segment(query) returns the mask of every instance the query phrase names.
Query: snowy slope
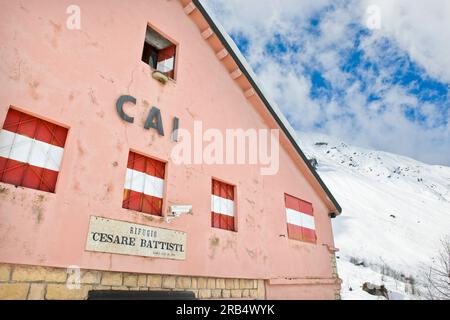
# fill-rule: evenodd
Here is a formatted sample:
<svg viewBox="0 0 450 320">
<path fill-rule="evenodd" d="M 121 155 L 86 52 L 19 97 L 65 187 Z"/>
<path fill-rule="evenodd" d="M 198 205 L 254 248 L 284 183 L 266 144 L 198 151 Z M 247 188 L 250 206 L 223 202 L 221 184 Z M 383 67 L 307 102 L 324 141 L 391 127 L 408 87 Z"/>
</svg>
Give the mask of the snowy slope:
<svg viewBox="0 0 450 320">
<path fill-rule="evenodd" d="M 336 245 L 340 249 L 338 263 L 339 273 L 344 282 L 342 294 L 344 299 L 376 299 L 361 289 L 362 284 L 367 281 L 378 285 L 383 284 L 392 292 L 391 297 L 400 299 L 421 298 L 411 293 L 408 277 L 419 279 L 422 267 L 430 261 L 440 248 L 439 242 L 442 237 L 450 234 L 450 167 L 428 165 L 403 156 L 351 146 L 327 136 L 298 133 L 299 143 L 308 158 L 316 158 L 318 162 L 318 172 L 343 208 L 342 215 L 333 220 Z"/>
</svg>

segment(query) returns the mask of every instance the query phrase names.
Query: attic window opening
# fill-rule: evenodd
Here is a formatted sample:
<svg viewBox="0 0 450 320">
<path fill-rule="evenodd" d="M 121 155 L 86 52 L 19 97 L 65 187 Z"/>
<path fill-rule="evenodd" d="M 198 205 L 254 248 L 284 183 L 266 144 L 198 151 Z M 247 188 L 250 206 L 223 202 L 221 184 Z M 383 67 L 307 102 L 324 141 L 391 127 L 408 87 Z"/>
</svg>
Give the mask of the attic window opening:
<svg viewBox="0 0 450 320">
<path fill-rule="evenodd" d="M 147 26 L 146 34 L 144 44 L 142 57 L 142 61 L 149 65 L 153 69 L 163 74 L 169 78 L 174 80 L 175 72 L 175 65 L 176 45 L 162 35 L 158 32 L 153 29 L 149 26 Z"/>
</svg>

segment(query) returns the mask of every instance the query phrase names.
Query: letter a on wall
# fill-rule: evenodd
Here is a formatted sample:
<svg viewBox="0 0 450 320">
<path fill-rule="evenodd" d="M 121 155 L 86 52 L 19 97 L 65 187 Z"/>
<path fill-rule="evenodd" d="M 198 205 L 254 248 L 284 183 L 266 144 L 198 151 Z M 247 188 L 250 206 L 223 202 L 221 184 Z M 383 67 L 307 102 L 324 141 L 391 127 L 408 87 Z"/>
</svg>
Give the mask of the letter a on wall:
<svg viewBox="0 0 450 320">
<path fill-rule="evenodd" d="M 164 136 L 163 124 L 162 123 L 161 113 L 159 109 L 155 107 L 152 107 L 147 118 L 144 128 L 146 129 L 150 129 L 151 128 L 156 129 L 161 136 Z"/>
</svg>

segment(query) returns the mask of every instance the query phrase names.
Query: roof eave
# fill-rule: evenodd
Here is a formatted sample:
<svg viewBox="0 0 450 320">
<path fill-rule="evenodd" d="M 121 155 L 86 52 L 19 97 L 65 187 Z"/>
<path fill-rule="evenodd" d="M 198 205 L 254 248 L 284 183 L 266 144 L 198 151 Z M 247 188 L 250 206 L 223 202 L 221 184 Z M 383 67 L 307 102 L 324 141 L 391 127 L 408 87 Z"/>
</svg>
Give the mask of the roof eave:
<svg viewBox="0 0 450 320">
<path fill-rule="evenodd" d="M 327 196 L 337 211 L 336 215 L 339 215 L 343 210 L 328 188 L 320 177 L 317 172 L 312 166 L 298 144 L 295 138 L 291 133 L 288 127 L 289 125 L 283 121 L 265 96 L 252 76 L 240 59 L 238 55 L 229 43 L 205 8 L 201 3 L 200 0 L 192 0 L 194 4 L 206 20 L 210 27 L 236 63 L 241 71 L 246 77 L 259 97 L 282 130 L 311 173 Z"/>
</svg>

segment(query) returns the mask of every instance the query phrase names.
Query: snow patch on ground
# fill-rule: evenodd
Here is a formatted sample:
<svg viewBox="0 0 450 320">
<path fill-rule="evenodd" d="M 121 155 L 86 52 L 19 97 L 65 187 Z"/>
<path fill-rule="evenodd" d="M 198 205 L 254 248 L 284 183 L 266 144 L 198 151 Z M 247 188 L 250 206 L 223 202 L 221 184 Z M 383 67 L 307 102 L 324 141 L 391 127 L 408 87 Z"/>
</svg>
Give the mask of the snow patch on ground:
<svg viewBox="0 0 450 320">
<path fill-rule="evenodd" d="M 344 212 L 333 221 L 336 246 L 341 249 L 338 255 L 338 270 L 344 282 L 342 294 L 344 299 L 378 299 L 361 290 L 363 282 L 372 282 L 379 285 L 383 284 L 392 291 L 391 298 L 416 299 L 421 297 L 405 290 L 405 281 L 420 278 L 422 267 L 430 262 L 440 248 L 440 241 L 444 235 L 450 234 L 450 167 L 428 165 L 403 156 L 351 146 L 328 136 L 298 133 L 299 143 L 308 158 L 315 158 L 318 162 L 317 171 L 342 207 Z M 394 275 L 397 279 L 381 274 L 383 266 L 389 275 Z M 355 261 L 365 262 L 360 266 L 354 265 Z"/>
<path fill-rule="evenodd" d="M 374 296 L 362 290 L 362 286 L 366 282 L 379 286 L 384 285 L 388 291 L 389 299 L 392 300 L 414 300 L 422 298 L 413 292 L 418 288 L 408 283 L 382 274 L 378 271 L 375 271 L 368 267 L 361 266 L 357 266 L 346 260 L 338 259 L 337 262 L 339 275 L 343 282 L 341 292 L 342 300 L 386 300 L 386 298 L 378 296 Z"/>
</svg>

